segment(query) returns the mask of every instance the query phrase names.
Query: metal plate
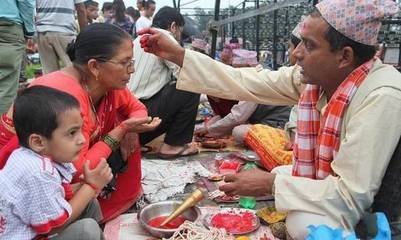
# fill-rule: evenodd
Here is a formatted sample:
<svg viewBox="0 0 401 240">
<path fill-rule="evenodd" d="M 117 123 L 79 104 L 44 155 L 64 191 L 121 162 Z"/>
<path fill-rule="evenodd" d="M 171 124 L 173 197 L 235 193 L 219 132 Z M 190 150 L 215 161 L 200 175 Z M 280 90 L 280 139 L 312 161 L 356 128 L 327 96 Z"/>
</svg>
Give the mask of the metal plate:
<svg viewBox="0 0 401 240">
<path fill-rule="evenodd" d="M 260 221 L 259 219 L 254 212 L 249 210 L 238 208 L 227 208 L 219 211 L 215 213 L 206 215 L 203 219 L 203 223 L 205 227 L 209 228 L 215 226 L 211 226 L 212 219 L 217 215 L 222 213 L 241 214 L 248 212 L 252 214 L 253 215 L 252 228 L 248 230 L 244 231 L 227 231 L 228 233 L 236 235 L 241 235 L 250 233 L 256 230 L 260 227 Z"/>
</svg>

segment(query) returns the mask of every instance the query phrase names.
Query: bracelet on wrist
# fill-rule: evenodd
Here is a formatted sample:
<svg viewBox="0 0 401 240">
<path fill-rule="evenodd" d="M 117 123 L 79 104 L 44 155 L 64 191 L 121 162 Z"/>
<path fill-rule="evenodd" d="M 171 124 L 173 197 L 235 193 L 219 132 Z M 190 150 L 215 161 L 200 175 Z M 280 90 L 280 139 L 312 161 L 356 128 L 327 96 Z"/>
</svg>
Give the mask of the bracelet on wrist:
<svg viewBox="0 0 401 240">
<path fill-rule="evenodd" d="M 110 147 L 112 151 L 117 150 L 119 147 L 119 141 L 118 141 L 112 137 L 110 135 L 106 134 L 103 139 L 104 142 Z"/>
<path fill-rule="evenodd" d="M 84 184 L 88 185 L 90 187 L 94 190 L 96 195 L 98 195 L 101 191 L 102 190 L 98 189 L 99 188 L 95 185 L 86 181 L 84 181 Z"/>
</svg>

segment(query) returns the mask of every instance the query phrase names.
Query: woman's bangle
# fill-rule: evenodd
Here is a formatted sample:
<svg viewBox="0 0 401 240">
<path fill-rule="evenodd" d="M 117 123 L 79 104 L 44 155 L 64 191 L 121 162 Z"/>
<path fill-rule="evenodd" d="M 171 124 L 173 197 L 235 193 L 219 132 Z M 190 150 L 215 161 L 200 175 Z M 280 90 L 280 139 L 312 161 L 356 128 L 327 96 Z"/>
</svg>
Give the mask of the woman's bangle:
<svg viewBox="0 0 401 240">
<path fill-rule="evenodd" d="M 112 151 L 117 150 L 119 147 L 119 143 L 120 145 L 119 141 L 118 141 L 112 137 L 110 135 L 106 134 L 103 139 L 104 142 L 110 147 Z"/>
</svg>

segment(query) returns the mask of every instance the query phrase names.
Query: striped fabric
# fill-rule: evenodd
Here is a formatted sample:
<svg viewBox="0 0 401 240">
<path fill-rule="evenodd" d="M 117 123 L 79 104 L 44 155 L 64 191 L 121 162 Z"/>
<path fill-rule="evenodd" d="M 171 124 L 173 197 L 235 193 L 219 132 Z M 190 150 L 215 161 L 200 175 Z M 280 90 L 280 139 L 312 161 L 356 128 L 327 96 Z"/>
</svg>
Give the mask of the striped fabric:
<svg viewBox="0 0 401 240">
<path fill-rule="evenodd" d="M 77 32 L 75 20 L 75 4 L 83 3 L 86 0 L 37 0 L 36 3 L 37 4 L 36 9 L 36 28 L 38 32 L 57 32 L 69 34 L 76 35 Z"/>
<path fill-rule="evenodd" d="M 345 112 L 353 96 L 362 82 L 366 77 L 373 65 L 373 60 L 370 60 L 353 71 L 341 84 L 332 96 L 322 117 L 316 107 L 317 102 L 321 91 L 321 87 L 314 85 L 307 85 L 301 97 L 298 108 L 297 133 L 293 152 L 294 158 L 293 175 L 315 179 L 325 179 L 329 174 L 333 174 L 331 167 L 331 163 L 337 154 L 340 144 L 340 138 L 342 119 Z"/>
</svg>

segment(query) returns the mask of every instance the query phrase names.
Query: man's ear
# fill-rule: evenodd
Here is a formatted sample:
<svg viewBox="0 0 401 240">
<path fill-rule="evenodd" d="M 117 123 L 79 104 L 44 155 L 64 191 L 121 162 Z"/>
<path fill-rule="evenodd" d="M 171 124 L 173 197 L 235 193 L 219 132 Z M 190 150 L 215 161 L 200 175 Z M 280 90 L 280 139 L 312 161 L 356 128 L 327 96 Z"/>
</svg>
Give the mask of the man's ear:
<svg viewBox="0 0 401 240">
<path fill-rule="evenodd" d="M 177 27 L 178 27 L 176 22 L 175 21 L 171 23 L 170 26 L 170 32 L 176 33 L 174 32 L 177 31 Z"/>
<path fill-rule="evenodd" d="M 339 51 L 339 68 L 343 68 L 352 67 L 355 63 L 355 57 L 354 52 L 352 48 L 348 46 L 345 47 Z"/>
<path fill-rule="evenodd" d="M 45 149 L 46 143 L 47 145 L 46 139 L 42 136 L 38 134 L 32 133 L 28 138 L 28 144 L 30 148 L 34 151 L 38 153 L 42 153 Z"/>
</svg>

